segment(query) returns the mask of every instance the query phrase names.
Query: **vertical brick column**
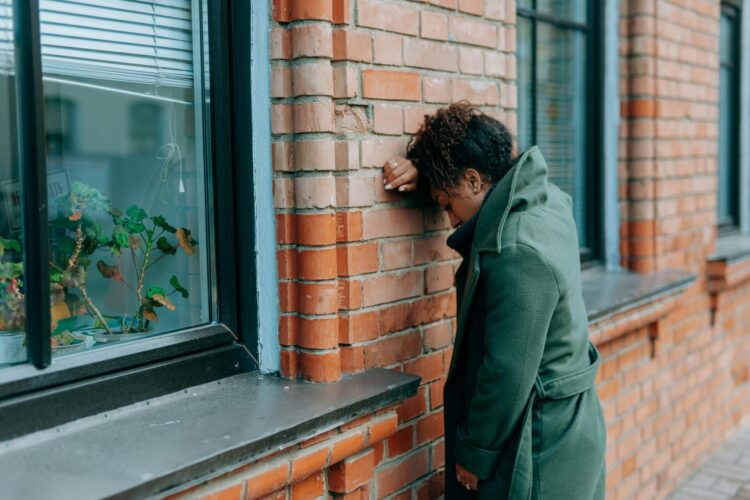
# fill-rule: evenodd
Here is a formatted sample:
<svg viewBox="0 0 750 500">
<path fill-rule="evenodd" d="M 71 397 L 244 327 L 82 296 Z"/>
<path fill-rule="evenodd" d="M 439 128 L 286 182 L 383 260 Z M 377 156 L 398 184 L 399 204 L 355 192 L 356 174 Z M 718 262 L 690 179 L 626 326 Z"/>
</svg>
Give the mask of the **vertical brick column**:
<svg viewBox="0 0 750 500">
<path fill-rule="evenodd" d="M 621 248 L 623 265 L 637 272 L 651 272 L 671 267 L 701 270 L 715 239 L 716 176 L 719 66 L 718 53 L 720 1 L 716 0 L 688 4 L 664 0 L 631 0 L 622 3 L 622 114 L 620 174 L 622 207 Z"/>
</svg>

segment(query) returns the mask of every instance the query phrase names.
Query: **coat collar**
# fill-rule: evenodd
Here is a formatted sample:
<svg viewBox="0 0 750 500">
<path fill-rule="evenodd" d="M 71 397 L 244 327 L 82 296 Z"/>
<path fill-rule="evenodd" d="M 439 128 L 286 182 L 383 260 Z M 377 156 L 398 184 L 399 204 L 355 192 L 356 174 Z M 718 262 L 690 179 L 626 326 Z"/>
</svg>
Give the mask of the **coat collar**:
<svg viewBox="0 0 750 500">
<path fill-rule="evenodd" d="M 473 245 L 476 252 L 500 251 L 502 231 L 509 213 L 513 210 L 528 210 L 546 202 L 548 195 L 547 188 L 548 166 L 538 146 L 533 146 L 522 154 L 516 163 L 497 184 L 496 188 L 489 194 L 489 198 L 480 211 L 476 226 Z"/>
</svg>

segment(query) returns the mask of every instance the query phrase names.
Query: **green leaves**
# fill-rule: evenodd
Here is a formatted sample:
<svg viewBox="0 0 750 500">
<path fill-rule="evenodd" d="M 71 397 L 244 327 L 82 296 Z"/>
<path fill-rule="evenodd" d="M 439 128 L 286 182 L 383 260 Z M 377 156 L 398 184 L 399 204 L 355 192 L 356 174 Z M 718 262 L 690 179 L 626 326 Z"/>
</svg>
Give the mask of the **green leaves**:
<svg viewBox="0 0 750 500">
<path fill-rule="evenodd" d="M 179 293 L 180 293 L 183 298 L 188 298 L 189 294 L 188 290 L 183 287 L 176 276 L 173 275 L 170 280 L 169 282 L 172 287 Z"/>
<path fill-rule="evenodd" d="M 114 229 L 113 234 L 113 240 L 119 247 L 128 248 L 130 243 L 129 242 L 129 234 L 127 230 L 121 225 L 117 225 Z"/>
<path fill-rule="evenodd" d="M 146 297 L 151 298 L 155 295 L 165 295 L 165 292 L 163 288 L 156 286 L 149 286 L 146 293 Z"/>
<path fill-rule="evenodd" d="M 171 255 L 176 253 L 177 247 L 169 243 L 166 237 L 162 236 L 157 241 L 157 248 L 165 254 Z"/>
<path fill-rule="evenodd" d="M 151 218 L 155 226 L 160 228 L 167 232 L 174 234 L 178 230 L 169 224 L 163 216 L 159 215 Z"/>
<path fill-rule="evenodd" d="M 19 241 L 10 239 L 7 239 L 0 237 L 0 257 L 4 256 L 5 250 L 9 250 L 19 252 L 21 251 L 21 245 Z"/>
<path fill-rule="evenodd" d="M 136 223 L 141 222 L 147 217 L 147 213 L 141 208 L 135 205 L 131 205 L 126 211 L 127 217 Z"/>
</svg>

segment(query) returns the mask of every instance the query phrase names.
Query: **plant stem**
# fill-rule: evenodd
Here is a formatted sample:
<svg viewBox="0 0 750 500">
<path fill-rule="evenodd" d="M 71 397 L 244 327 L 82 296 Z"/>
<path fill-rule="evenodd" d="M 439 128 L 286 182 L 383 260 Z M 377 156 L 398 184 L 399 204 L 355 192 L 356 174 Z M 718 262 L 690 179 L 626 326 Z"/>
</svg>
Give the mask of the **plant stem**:
<svg viewBox="0 0 750 500">
<path fill-rule="evenodd" d="M 68 261 L 68 265 L 67 272 L 71 272 L 76 265 L 82 249 L 83 244 L 83 240 L 82 223 L 79 223 L 76 228 L 76 235 L 75 239 L 76 245 L 74 251 L 71 255 Z"/>
<path fill-rule="evenodd" d="M 87 292 L 85 284 L 78 284 L 78 287 L 83 297 L 85 304 L 100 322 L 108 334 L 112 333 L 107 323 L 102 314 L 99 310 L 94 304 Z"/>
<path fill-rule="evenodd" d="M 136 317 L 138 318 L 138 330 L 143 331 L 142 296 L 142 291 L 146 268 L 148 268 L 150 255 L 152 248 L 153 241 L 151 235 L 148 236 L 147 243 L 143 261 L 138 279 L 136 291 L 139 308 L 139 312 Z"/>
</svg>

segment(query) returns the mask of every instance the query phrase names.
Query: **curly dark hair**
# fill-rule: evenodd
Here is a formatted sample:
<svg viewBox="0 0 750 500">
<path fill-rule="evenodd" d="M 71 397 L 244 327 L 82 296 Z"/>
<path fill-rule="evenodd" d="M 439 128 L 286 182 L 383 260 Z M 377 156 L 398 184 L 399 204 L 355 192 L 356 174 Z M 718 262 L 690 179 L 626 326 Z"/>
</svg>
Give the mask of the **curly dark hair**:
<svg viewBox="0 0 750 500">
<path fill-rule="evenodd" d="M 407 157 L 415 166 L 419 173 L 419 182 L 423 190 L 430 187 L 441 189 L 455 188 L 466 168 L 474 168 L 493 184 L 505 175 L 512 165 L 511 160 L 513 140 L 506 126 L 496 119 L 481 112 L 466 102 L 458 102 L 441 109 L 432 115 L 426 115 L 422 126 L 411 139 L 407 148 Z"/>
</svg>

